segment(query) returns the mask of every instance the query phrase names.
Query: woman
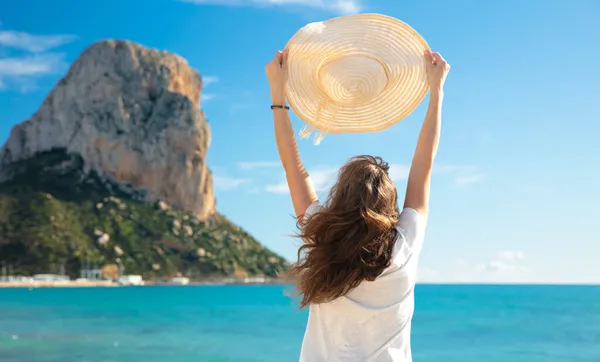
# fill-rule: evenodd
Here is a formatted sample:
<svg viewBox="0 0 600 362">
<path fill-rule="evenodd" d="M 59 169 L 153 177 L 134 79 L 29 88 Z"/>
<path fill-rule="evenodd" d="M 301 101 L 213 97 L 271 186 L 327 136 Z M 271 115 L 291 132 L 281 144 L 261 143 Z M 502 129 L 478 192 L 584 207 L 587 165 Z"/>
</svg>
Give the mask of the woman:
<svg viewBox="0 0 600 362">
<path fill-rule="evenodd" d="M 424 56 L 430 90 L 429 105 L 418 140 L 409 175 L 403 210 L 399 211 L 396 189 L 388 174 L 388 164 L 378 157 L 366 156 L 354 157 L 340 169 L 338 179 L 325 203 L 321 204 L 318 200 L 310 178 L 299 157 L 294 132 L 286 108 L 285 89 L 287 51 L 278 52 L 266 68 L 272 100 L 276 141 L 290 191 L 303 244 L 299 251 L 299 261 L 292 267 L 291 274 L 297 277 L 297 290 L 302 295 L 301 307 L 310 306 L 309 317 L 299 360 L 308 362 L 333 361 L 411 361 L 410 337 L 411 321 L 414 309 L 414 289 L 418 259 L 423 242 L 428 212 L 431 173 L 440 135 L 443 86 L 450 67 L 440 54 L 427 51 Z"/>
</svg>

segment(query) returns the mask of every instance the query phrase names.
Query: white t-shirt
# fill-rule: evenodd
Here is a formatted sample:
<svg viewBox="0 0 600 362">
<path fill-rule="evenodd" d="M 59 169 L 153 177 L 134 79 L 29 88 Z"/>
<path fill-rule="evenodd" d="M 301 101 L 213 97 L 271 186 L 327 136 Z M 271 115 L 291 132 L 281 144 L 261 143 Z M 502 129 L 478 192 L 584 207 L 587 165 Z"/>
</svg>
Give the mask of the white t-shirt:
<svg viewBox="0 0 600 362">
<path fill-rule="evenodd" d="M 299 362 L 412 362 L 410 343 L 411 321 L 414 310 L 414 290 L 418 258 L 424 238 L 425 222 L 422 216 L 414 209 L 406 208 L 401 213 L 398 225 L 398 237 L 394 246 L 392 264 L 374 282 L 364 281 L 349 293 L 331 302 L 311 305 Z M 320 205 L 315 202 L 307 209 L 306 216 L 319 211 Z"/>
</svg>

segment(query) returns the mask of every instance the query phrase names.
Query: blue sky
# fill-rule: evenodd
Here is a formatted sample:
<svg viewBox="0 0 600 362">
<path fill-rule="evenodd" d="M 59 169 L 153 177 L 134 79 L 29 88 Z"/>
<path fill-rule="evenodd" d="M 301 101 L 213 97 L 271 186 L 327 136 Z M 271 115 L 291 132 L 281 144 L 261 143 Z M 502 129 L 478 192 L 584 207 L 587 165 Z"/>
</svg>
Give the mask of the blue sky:
<svg viewBox="0 0 600 362">
<path fill-rule="evenodd" d="M 446 87 L 442 138 L 433 181 L 430 219 L 420 267 L 420 280 L 438 282 L 517 282 L 600 283 L 600 238 L 597 225 L 600 214 L 600 118 L 598 111 L 600 104 L 600 22 L 600 3 L 593 0 L 561 1 L 492 1 L 292 0 L 106 0 L 102 2 L 69 0 L 24 0 L 0 2 L 0 141 L 5 141 L 12 126 L 30 116 L 77 55 L 94 41 L 106 38 L 123 38 L 183 55 L 208 81 L 201 101 L 214 134 L 207 161 L 214 172 L 218 209 L 269 247 L 292 260 L 299 242 L 287 236 L 294 232 L 293 210 L 276 152 L 264 65 L 302 25 L 346 13 L 376 12 L 398 17 L 420 32 L 434 50 L 441 52 L 452 66 Z M 336 168 L 353 154 L 378 154 L 392 164 L 392 175 L 401 191 L 405 190 L 405 179 L 425 109 L 424 103 L 413 114 L 390 129 L 380 133 L 327 136 L 318 147 L 310 141 L 300 141 L 300 152 L 321 194 L 325 194 Z M 303 124 L 294 118 L 297 131 Z"/>
</svg>

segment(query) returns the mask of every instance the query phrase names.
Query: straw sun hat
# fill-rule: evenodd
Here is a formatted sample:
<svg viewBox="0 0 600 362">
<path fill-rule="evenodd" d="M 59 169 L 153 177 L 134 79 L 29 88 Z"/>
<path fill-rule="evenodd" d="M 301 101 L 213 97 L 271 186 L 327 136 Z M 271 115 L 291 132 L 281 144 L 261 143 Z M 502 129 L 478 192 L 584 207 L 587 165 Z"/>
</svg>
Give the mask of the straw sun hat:
<svg viewBox="0 0 600 362">
<path fill-rule="evenodd" d="M 286 95 L 290 106 L 298 117 L 307 124 L 299 134 L 306 139 L 316 129 L 315 144 L 319 143 L 327 133 L 341 133 L 374 132 L 384 130 L 409 115 L 424 98 L 428 90 L 424 60 L 424 51 L 430 49 L 424 39 L 412 28 L 398 19 L 378 14 L 361 14 L 336 18 L 306 25 L 293 36 L 286 46 L 289 51 Z"/>
</svg>

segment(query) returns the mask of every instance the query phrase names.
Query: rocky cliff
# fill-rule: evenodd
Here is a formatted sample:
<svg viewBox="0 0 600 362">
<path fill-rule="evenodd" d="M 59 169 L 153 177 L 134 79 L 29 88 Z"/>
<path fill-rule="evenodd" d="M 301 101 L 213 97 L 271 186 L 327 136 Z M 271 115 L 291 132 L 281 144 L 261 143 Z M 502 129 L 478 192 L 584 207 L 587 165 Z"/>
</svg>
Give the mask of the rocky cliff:
<svg viewBox="0 0 600 362">
<path fill-rule="evenodd" d="M 124 41 L 102 41 L 91 46 L 78 58 L 32 117 L 14 128 L 0 155 L 0 266 L 7 266 L 14 275 L 63 272 L 75 278 L 84 266 L 91 264 L 113 272 L 119 263 L 127 272 L 154 279 L 182 275 L 197 279 L 219 277 L 277 276 L 289 267 L 286 261 L 263 246 L 249 234 L 216 212 L 211 175 L 205 160 L 210 141 L 210 131 L 200 107 L 201 77 L 180 57 Z"/>
<path fill-rule="evenodd" d="M 144 47 L 128 41 L 109 40 L 95 43 L 82 53 L 44 101 L 40 109 L 28 120 L 14 127 L 8 140 L 0 153 L 0 179 L 6 179 L 5 165 L 28 158 L 40 152 L 60 149 L 82 156 L 85 170 L 93 170 L 102 178 L 143 192 L 142 197 L 148 201 L 161 200 L 174 207 L 194 213 L 201 218 L 205 218 L 216 210 L 212 184 L 212 177 L 205 160 L 210 142 L 210 130 L 199 103 L 202 84 L 199 74 L 188 65 L 185 59 L 173 54 Z"/>
</svg>

